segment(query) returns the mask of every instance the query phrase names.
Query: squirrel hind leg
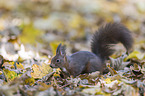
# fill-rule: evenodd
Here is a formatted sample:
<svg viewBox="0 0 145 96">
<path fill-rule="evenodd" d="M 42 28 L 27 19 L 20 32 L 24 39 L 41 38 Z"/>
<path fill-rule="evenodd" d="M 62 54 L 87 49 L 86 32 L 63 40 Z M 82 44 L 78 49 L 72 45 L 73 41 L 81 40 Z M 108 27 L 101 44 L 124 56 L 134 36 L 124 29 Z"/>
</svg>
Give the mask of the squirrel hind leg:
<svg viewBox="0 0 145 96">
<path fill-rule="evenodd" d="M 69 65 L 73 65 L 73 66 L 70 66 L 71 69 L 69 69 L 69 74 L 72 75 L 73 77 L 75 77 L 79 75 L 82 74 L 82 70 L 83 68 L 82 68 L 83 66 L 81 66 L 81 64 L 74 63 L 74 62 Z M 77 66 L 74 66 L 74 65 L 77 65 Z M 80 66 L 79 66 L 80 65 Z"/>
<path fill-rule="evenodd" d="M 86 67 L 83 72 L 84 73 L 89 73 L 97 71 L 100 71 L 101 74 L 103 71 L 103 67 L 105 67 L 101 64 L 103 64 L 101 60 L 97 60 L 99 59 L 97 58 L 98 59 L 94 58 L 90 60 L 86 66 Z"/>
</svg>

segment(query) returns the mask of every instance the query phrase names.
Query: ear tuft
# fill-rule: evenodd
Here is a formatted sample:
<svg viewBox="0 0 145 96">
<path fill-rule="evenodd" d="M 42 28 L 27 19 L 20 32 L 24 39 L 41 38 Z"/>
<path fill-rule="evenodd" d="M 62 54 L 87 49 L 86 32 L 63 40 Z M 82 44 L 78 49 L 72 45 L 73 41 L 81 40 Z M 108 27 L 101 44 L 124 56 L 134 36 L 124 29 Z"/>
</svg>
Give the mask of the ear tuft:
<svg viewBox="0 0 145 96">
<path fill-rule="evenodd" d="M 65 53 L 66 47 L 64 44 L 62 47 L 61 45 L 60 52 L 62 56 L 66 56 L 66 51 Z"/>
<path fill-rule="evenodd" d="M 61 43 L 60 43 L 57 48 L 56 53 L 57 54 L 61 53 L 60 52 L 61 47 Z"/>
</svg>

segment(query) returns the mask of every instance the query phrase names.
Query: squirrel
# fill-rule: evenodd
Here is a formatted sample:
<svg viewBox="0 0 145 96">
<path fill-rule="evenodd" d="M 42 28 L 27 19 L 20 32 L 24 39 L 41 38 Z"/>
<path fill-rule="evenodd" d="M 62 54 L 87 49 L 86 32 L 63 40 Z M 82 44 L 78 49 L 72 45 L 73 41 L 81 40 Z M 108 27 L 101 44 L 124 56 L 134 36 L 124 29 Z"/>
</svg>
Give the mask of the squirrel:
<svg viewBox="0 0 145 96">
<path fill-rule="evenodd" d="M 61 72 L 69 73 L 69 75 L 73 75 L 75 77 L 81 74 L 94 72 L 96 71 L 100 71 L 100 73 L 102 73 L 105 66 L 105 62 L 109 57 L 109 56 L 113 54 L 115 50 L 111 47 L 120 42 L 124 45 L 128 53 L 132 48 L 133 44 L 133 38 L 131 32 L 123 25 L 119 23 L 107 23 L 106 25 L 99 28 L 98 31 L 95 32 L 92 38 L 91 47 L 91 51 L 93 52 L 85 51 L 79 51 L 75 53 L 74 53 L 70 56 L 66 56 L 65 48 L 65 44 L 63 47 L 60 43 L 58 46 L 56 51 L 56 55 L 52 58 L 51 62 L 50 67 L 55 68 L 59 68 L 63 71 Z"/>
</svg>

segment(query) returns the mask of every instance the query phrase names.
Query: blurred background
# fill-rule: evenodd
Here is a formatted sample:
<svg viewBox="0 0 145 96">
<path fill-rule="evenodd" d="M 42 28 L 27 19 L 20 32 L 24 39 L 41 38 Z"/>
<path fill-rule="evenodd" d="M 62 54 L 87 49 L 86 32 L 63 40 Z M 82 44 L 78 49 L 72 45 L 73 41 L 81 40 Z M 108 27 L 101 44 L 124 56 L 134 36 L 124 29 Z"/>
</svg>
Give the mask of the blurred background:
<svg viewBox="0 0 145 96">
<path fill-rule="evenodd" d="M 75 52 L 81 50 L 90 50 L 90 43 L 92 34 L 98 29 L 98 27 L 108 22 L 120 22 L 124 24 L 128 28 L 132 31 L 135 40 L 135 44 L 134 49 L 139 50 L 144 52 L 145 50 L 145 0 L 0 0 L 0 48 L 1 46 L 0 53 L 1 55 L 6 54 L 13 54 L 17 53 L 20 49 L 25 48 L 25 50 L 32 50 L 38 52 L 43 55 L 54 55 L 56 47 L 60 42 L 66 44 L 68 53 Z M 11 59 L 14 60 L 16 59 Z"/>
</svg>

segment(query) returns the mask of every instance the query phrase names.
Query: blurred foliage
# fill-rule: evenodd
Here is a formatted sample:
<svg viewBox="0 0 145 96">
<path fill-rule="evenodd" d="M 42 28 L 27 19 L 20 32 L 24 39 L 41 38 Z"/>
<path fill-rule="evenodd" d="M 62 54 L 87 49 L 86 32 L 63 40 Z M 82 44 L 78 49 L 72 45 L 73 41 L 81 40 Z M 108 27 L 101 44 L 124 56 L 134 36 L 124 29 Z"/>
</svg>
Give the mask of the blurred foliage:
<svg viewBox="0 0 145 96">
<path fill-rule="evenodd" d="M 0 95 L 5 96 L 14 96 L 12 95 L 21 96 L 59 96 L 63 95 L 68 96 L 82 96 L 95 95 L 116 96 L 120 95 L 127 96 L 141 96 L 145 95 L 145 38 L 145 0 L 72 0 L 74 1 L 68 0 L 0 0 Z M 109 70 L 109 73 L 100 76 L 99 72 L 95 72 L 88 74 L 83 74 L 75 78 L 71 77 L 66 78 L 62 78 L 60 69 L 52 70 L 49 65 L 50 63 L 50 59 L 55 53 L 57 47 L 59 43 L 66 44 L 67 46 L 67 54 L 81 50 L 90 50 L 90 42 L 92 34 L 102 25 L 107 22 L 120 22 L 122 23 L 131 30 L 134 38 L 134 45 L 133 52 L 130 53 L 129 56 L 123 54 L 124 51 L 122 47 L 116 47 L 117 51 L 110 60 L 106 64 Z"/>
<path fill-rule="evenodd" d="M 59 41 L 53 41 L 55 42 L 50 42 L 50 44 L 52 51 L 53 55 L 56 54 L 56 50 L 58 46 L 61 42 Z M 63 42 L 62 43 L 63 45 Z"/>
<path fill-rule="evenodd" d="M 21 42 L 24 43 L 28 43 L 33 44 L 37 41 L 39 40 L 40 41 L 39 39 L 42 33 L 41 34 L 42 31 L 37 30 L 39 29 L 34 28 L 33 24 L 27 24 L 29 25 L 25 25 L 21 27 L 23 29 L 22 33 L 19 38 L 20 38 Z"/>
</svg>

